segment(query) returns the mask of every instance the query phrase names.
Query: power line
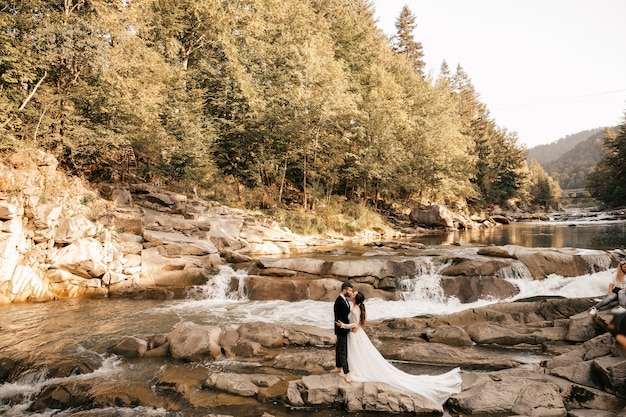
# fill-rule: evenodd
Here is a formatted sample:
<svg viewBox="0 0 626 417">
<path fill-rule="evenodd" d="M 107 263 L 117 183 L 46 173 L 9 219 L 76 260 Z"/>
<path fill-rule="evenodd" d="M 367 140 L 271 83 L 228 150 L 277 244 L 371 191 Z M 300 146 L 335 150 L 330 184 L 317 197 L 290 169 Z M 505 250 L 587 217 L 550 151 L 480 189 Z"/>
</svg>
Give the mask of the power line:
<svg viewBox="0 0 626 417">
<path fill-rule="evenodd" d="M 598 99 L 609 98 L 618 98 L 622 97 L 626 98 L 626 89 L 619 89 L 615 90 L 586 94 L 563 97 L 541 98 L 532 99 L 511 103 L 493 106 L 496 108 L 507 108 L 519 106 L 542 104 L 560 103 L 567 102 L 581 101 Z M 618 96 L 609 96 L 616 94 Z"/>
</svg>

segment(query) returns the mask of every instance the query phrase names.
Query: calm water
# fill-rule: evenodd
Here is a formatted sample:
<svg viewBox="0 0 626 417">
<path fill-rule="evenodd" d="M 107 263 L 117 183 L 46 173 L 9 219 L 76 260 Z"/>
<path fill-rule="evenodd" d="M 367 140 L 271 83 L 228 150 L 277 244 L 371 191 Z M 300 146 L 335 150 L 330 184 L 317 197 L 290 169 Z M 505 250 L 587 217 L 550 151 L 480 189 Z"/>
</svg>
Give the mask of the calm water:
<svg viewBox="0 0 626 417">
<path fill-rule="evenodd" d="M 419 237 L 413 240 L 428 245 L 456 244 L 455 243 L 478 245 L 488 244 L 499 245 L 511 244 L 528 247 L 550 247 L 554 248 L 569 247 L 606 250 L 626 248 L 626 221 L 570 221 L 568 222 L 519 222 L 490 229 L 484 229 L 465 231 L 459 231 Z"/>
</svg>

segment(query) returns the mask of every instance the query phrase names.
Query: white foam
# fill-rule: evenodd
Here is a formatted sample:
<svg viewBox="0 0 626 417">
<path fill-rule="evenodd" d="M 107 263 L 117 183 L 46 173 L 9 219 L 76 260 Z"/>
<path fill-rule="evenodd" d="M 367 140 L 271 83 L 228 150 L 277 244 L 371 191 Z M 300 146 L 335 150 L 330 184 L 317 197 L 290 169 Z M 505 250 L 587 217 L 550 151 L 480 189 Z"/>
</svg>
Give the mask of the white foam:
<svg viewBox="0 0 626 417">
<path fill-rule="evenodd" d="M 515 266 L 508 271 L 503 272 L 503 278 L 519 287 L 519 294 L 508 299 L 487 298 L 471 303 L 461 303 L 456 297 L 446 297 L 441 285 L 439 272 L 430 268 L 421 276 L 399 278 L 402 300 L 398 301 L 386 301 L 379 299 L 366 299 L 368 321 L 380 321 L 393 318 L 406 318 L 424 315 L 443 315 L 500 302 L 539 296 L 560 296 L 569 298 L 590 297 L 600 297 L 606 294 L 608 284 L 615 276 L 615 268 L 572 278 L 552 275 L 542 280 L 533 280 L 526 269 Z M 217 298 L 181 300 L 161 306 L 159 310 L 178 315 L 180 320 L 192 320 L 220 326 L 236 326 L 240 324 L 260 321 L 264 322 L 300 325 L 312 325 L 324 328 L 332 328 L 333 322 L 332 302 L 310 300 L 291 302 L 279 300 L 257 301 L 248 301 L 238 289 L 235 295 L 224 291 L 206 292 Z M 245 280 L 245 274 L 236 271 L 240 283 Z M 236 272 L 226 270 L 221 273 L 221 278 Z M 220 288 L 228 288 L 227 284 Z"/>
</svg>

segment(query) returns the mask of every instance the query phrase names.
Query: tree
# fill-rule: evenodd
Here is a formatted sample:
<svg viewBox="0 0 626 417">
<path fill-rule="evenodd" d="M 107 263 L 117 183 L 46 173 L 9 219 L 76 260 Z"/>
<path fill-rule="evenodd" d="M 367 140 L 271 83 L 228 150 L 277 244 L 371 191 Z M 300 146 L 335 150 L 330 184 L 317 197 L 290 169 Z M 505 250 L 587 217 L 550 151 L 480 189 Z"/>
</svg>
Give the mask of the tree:
<svg viewBox="0 0 626 417">
<path fill-rule="evenodd" d="M 475 171 L 472 181 L 478 188 L 482 200 L 487 203 L 501 204 L 512 198 L 519 198 L 518 192 L 523 189 L 523 185 L 525 181 L 525 151 L 517 145 L 517 136 L 497 127 L 486 106 L 481 101 L 469 77 L 459 64 L 456 73 L 441 83 L 449 85 L 451 92 L 456 98 L 459 125 L 461 133 L 473 142 L 472 150 L 475 158 Z"/>
<path fill-rule="evenodd" d="M 424 77 L 424 70 L 425 66 L 423 48 L 421 42 L 414 41 L 414 31 L 417 27 L 415 14 L 414 16 L 406 4 L 404 5 L 399 16 L 396 20 L 395 25 L 397 31 L 396 35 L 392 37 L 392 44 L 396 53 L 405 55 L 422 77 Z"/>
<path fill-rule="evenodd" d="M 626 112 L 623 117 L 623 121 L 616 135 L 608 128 L 605 134 L 604 147 L 604 155 L 595 168 L 588 176 L 586 188 L 590 192 L 591 196 L 599 200 L 609 207 L 620 207 L 626 205 Z"/>
<path fill-rule="evenodd" d="M 532 157 L 529 164 L 529 173 L 530 187 L 529 191 L 531 204 L 545 208 L 556 208 L 561 198 L 562 191 L 559 185 L 548 175 L 540 164 Z"/>
</svg>

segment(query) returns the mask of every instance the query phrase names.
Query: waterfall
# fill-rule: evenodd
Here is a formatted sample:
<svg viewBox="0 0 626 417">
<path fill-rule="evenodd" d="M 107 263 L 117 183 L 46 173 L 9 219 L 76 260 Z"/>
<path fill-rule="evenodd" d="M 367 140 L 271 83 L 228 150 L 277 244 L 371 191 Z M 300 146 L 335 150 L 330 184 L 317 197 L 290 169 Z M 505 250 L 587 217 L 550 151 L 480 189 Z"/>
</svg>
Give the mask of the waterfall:
<svg viewBox="0 0 626 417">
<path fill-rule="evenodd" d="M 429 258 L 428 266 L 420 266 L 416 275 L 400 277 L 398 281 L 398 287 L 403 300 L 406 301 L 419 301 L 426 300 L 437 303 L 445 303 L 445 298 L 443 290 L 441 286 L 441 270 L 448 265 L 446 264 L 435 266 Z"/>
<path fill-rule="evenodd" d="M 589 272 L 592 273 L 603 271 L 609 269 L 611 265 L 612 260 L 610 256 L 608 256 L 606 252 L 602 251 L 593 250 L 589 250 L 579 249 L 582 258 L 586 261 L 589 266 Z"/>
<path fill-rule="evenodd" d="M 499 278 L 507 280 L 521 279 L 522 280 L 533 280 L 532 276 L 526 265 L 519 261 L 515 261 L 509 266 L 499 269 L 494 275 Z"/>
<path fill-rule="evenodd" d="M 205 299 L 216 300 L 235 300 L 246 301 L 247 297 L 244 290 L 245 280 L 247 273 L 245 270 L 234 271 L 230 266 L 222 265 L 218 267 L 218 273 L 212 277 L 206 284 L 192 287 L 187 293 L 188 298 L 199 300 Z M 237 287 L 235 290 L 231 284 L 234 277 L 237 281 Z"/>
</svg>

